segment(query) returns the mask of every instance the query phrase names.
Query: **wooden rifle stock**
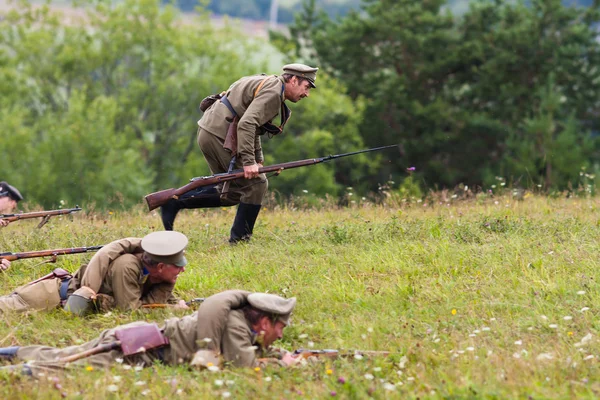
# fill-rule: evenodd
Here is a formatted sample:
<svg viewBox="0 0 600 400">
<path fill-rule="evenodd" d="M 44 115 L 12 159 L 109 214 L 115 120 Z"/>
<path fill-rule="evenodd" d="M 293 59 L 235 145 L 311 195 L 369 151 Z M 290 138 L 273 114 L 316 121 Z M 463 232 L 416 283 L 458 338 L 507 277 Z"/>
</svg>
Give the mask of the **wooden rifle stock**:
<svg viewBox="0 0 600 400">
<path fill-rule="evenodd" d="M 165 204 L 171 199 L 177 199 L 183 194 L 201 187 L 213 185 L 228 181 L 239 179 L 244 177 L 244 171 L 239 169 L 231 172 L 202 177 L 192 178 L 190 183 L 177 189 L 172 188 L 149 194 L 145 196 L 149 211 L 151 211 Z M 343 157 L 395 147 L 398 145 L 390 145 L 347 153 L 334 155 L 330 155 L 325 157 L 301 160 L 265 166 L 259 168 L 259 173 L 264 173 L 279 172 L 283 170 L 312 165 Z"/>
<path fill-rule="evenodd" d="M 47 250 L 37 251 L 21 252 L 13 253 L 10 252 L 0 253 L 0 259 L 6 259 L 10 261 L 13 261 L 21 259 L 41 257 L 55 257 L 60 255 L 64 255 L 82 253 L 97 251 L 104 246 L 91 246 L 89 247 L 84 247 L 68 248 Z"/>
</svg>

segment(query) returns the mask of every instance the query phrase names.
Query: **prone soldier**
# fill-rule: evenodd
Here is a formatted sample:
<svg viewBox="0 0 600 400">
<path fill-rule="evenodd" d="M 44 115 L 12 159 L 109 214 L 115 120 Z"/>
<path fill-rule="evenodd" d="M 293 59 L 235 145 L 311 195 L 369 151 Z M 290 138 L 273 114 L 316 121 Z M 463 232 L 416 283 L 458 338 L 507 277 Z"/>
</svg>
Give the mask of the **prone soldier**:
<svg viewBox="0 0 600 400">
<path fill-rule="evenodd" d="M 98 338 L 84 344 L 61 349 L 44 346 L 16 346 L 0 348 L 0 358 L 12 361 L 27 361 L 27 365 L 11 366 L 13 370 L 34 373 L 47 368 L 61 369 L 71 365 L 90 365 L 97 368 L 108 368 L 116 362 L 147 367 L 158 361 L 167 365 L 189 364 L 201 367 L 217 367 L 222 364 L 243 367 L 255 367 L 265 363 L 274 363 L 284 366 L 298 363 L 300 358 L 284 351 L 271 349 L 271 344 L 282 337 L 296 303 L 296 298 L 285 299 L 272 294 L 254 293 L 238 290 L 230 290 L 208 297 L 196 312 L 181 318 L 173 318 L 166 320 L 163 327 L 159 328 L 154 324 L 139 321 L 103 331 Z M 95 349 L 109 349 L 80 359 L 78 355 L 94 353 Z M 126 349 L 136 349 L 131 355 Z"/>
<path fill-rule="evenodd" d="M 104 311 L 116 308 L 125 311 L 139 309 L 143 304 L 167 303 L 179 308 L 188 308 L 183 300 L 177 301 L 172 294 L 179 274 L 184 271 L 187 261 L 183 253 L 189 239 L 181 233 L 172 231 L 161 231 L 149 234 L 142 238 L 127 238 L 114 241 L 100 249 L 92 258 L 88 264 L 83 266 L 72 275 L 60 268 L 55 269 L 53 273 L 16 289 L 13 293 L 0 297 L 0 312 L 36 310 L 49 310 L 64 305 L 65 310 L 80 315 L 88 313 L 95 307 L 97 311 Z"/>
</svg>

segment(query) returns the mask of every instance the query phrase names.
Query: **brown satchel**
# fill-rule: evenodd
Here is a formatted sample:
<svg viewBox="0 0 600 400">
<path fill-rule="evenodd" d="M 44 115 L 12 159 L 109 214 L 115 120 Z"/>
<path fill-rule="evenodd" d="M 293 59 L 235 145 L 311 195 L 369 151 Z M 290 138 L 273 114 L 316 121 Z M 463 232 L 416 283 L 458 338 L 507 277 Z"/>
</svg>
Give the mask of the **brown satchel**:
<svg viewBox="0 0 600 400">
<path fill-rule="evenodd" d="M 32 285 L 39 282 L 44 280 L 58 278 L 62 280 L 68 279 L 72 279 L 72 275 L 67 271 L 61 268 L 56 268 L 50 273 L 36 280 L 29 283 L 28 284 L 28 285 Z"/>
<path fill-rule="evenodd" d="M 169 340 L 162 332 L 155 323 L 119 329 L 115 331 L 115 337 L 119 340 L 123 354 L 127 356 L 128 355 L 142 353 L 151 349 L 157 348 L 169 345 Z"/>
</svg>

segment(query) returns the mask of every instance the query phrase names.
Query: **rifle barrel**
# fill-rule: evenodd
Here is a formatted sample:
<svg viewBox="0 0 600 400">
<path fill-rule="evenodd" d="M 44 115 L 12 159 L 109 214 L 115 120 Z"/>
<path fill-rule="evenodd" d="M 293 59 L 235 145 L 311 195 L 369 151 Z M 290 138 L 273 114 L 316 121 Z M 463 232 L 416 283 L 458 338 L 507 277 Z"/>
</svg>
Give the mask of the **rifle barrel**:
<svg viewBox="0 0 600 400">
<path fill-rule="evenodd" d="M 91 246 L 89 247 L 85 247 L 67 248 L 37 251 L 21 252 L 14 253 L 10 252 L 0 253 L 0 259 L 6 259 L 10 261 L 13 261 L 21 259 L 41 257 L 48 257 L 61 255 L 76 254 L 89 252 L 96 251 L 102 248 L 104 246 Z"/>
<path fill-rule="evenodd" d="M 47 210 L 35 212 L 23 213 L 4 214 L 0 214 L 0 219 L 5 219 L 11 222 L 23 219 L 37 218 L 42 217 L 47 217 L 59 215 L 64 215 L 69 214 L 83 210 L 78 206 L 74 208 L 67 209 Z"/>
</svg>

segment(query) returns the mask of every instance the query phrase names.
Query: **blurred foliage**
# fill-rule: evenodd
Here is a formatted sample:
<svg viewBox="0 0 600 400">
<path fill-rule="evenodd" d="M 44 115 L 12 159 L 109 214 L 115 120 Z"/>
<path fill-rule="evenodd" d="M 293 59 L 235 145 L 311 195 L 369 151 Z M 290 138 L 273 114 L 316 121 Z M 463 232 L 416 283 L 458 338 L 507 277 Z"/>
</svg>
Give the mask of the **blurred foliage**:
<svg viewBox="0 0 600 400">
<path fill-rule="evenodd" d="M 34 7 L 23 1 L 0 22 L 0 112 L 2 152 L 2 177 L 20 189 L 28 202 L 54 208 L 62 201 L 69 205 L 95 203 L 98 208 L 133 205 L 140 202 L 143 196 L 151 191 L 185 184 L 188 178 L 209 172 L 196 142 L 197 120 L 202 116 L 196 107 L 205 95 L 221 91 L 241 76 L 267 71 L 269 51 L 277 51 L 264 42 L 248 38 L 232 28 L 213 29 L 206 13 L 200 14 L 192 24 L 181 22 L 178 10 L 171 6 L 162 7 L 159 0 L 128 0 L 113 4 L 98 0 L 88 7 L 80 20 L 65 24 L 64 19 L 46 7 Z M 355 150 L 363 146 L 357 127 L 361 118 L 362 106 L 345 95 L 341 85 L 324 77 L 325 88 L 297 106 L 293 104 L 294 116 L 283 136 L 264 145 L 269 162 L 281 162 L 324 155 L 324 153 Z M 336 193 L 339 187 L 360 176 L 359 168 L 375 167 L 366 157 L 357 157 L 352 164 L 328 165 L 296 171 L 272 182 L 271 187 L 284 194 L 292 193 L 297 181 L 314 194 Z M 339 166 L 344 166 L 352 172 L 340 172 Z"/>
<path fill-rule="evenodd" d="M 360 11 L 352 11 L 342 19 L 333 20 L 319 9 L 314 0 L 308 0 L 290 29 L 291 38 L 273 31 L 272 40 L 282 51 L 323 68 L 348 88 L 348 93 L 365 104 L 364 118 L 361 122 L 360 133 L 366 144 L 400 143 L 402 157 L 397 162 L 382 165 L 376 180 L 385 181 L 390 175 L 401 176 L 405 167 L 416 166 L 415 180 L 429 187 L 452 187 L 461 182 L 471 185 L 492 185 L 499 174 L 517 185 L 540 185 L 548 190 L 564 189 L 576 184 L 581 167 L 597 173 L 598 142 L 600 103 L 600 45 L 597 39 L 597 25 L 600 19 L 600 2 L 596 1 L 587 8 L 567 6 L 559 0 L 533 0 L 529 1 L 485 0 L 473 1 L 461 17 L 453 15 L 445 0 L 414 1 L 410 0 L 364 0 Z"/>
</svg>

